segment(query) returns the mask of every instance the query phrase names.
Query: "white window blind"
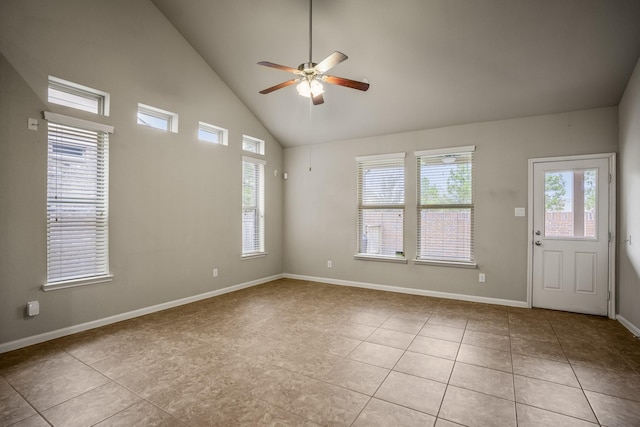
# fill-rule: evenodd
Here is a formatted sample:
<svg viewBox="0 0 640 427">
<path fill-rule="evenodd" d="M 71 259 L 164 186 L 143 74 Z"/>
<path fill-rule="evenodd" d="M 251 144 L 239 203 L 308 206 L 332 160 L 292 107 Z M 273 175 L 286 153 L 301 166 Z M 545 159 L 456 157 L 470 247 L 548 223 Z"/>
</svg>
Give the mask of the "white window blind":
<svg viewBox="0 0 640 427">
<path fill-rule="evenodd" d="M 475 146 L 417 152 L 418 225 L 417 260 L 451 261 L 456 262 L 474 262 L 473 242 L 474 222 L 473 187 L 473 155 Z"/>
<path fill-rule="evenodd" d="M 375 257 L 383 257 L 404 258 L 404 250 L 403 243 L 405 202 L 404 191 L 404 153 L 356 158 L 357 163 L 358 189 L 358 254 Z"/>
<path fill-rule="evenodd" d="M 257 159 L 243 156 L 242 165 L 242 256 L 249 256 L 264 253 L 264 168 L 265 162 L 261 159 Z"/>
<path fill-rule="evenodd" d="M 49 121 L 48 126 L 47 218 L 47 285 L 59 282 L 105 276 L 109 274 L 108 251 L 108 132 L 101 129 L 107 126 L 99 125 L 94 129 L 90 129 Z M 65 119 L 63 115 L 48 115 L 48 121 L 52 117 Z M 68 122 L 75 122 L 71 117 Z"/>
</svg>

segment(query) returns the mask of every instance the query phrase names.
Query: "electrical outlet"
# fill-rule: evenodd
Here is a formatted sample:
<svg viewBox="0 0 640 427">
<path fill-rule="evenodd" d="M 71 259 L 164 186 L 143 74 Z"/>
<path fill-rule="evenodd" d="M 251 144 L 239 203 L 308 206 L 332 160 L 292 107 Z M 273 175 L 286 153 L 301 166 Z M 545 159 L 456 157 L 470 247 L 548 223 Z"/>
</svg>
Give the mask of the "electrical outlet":
<svg viewBox="0 0 640 427">
<path fill-rule="evenodd" d="M 480 283 L 484 283 L 486 282 L 486 278 L 485 273 L 479 273 L 479 281 Z"/>
<path fill-rule="evenodd" d="M 213 270 L 213 277 L 218 277 L 218 270 L 219 269 L 215 268 Z"/>
<path fill-rule="evenodd" d="M 327 261 L 327 266 L 328 268 L 332 268 L 332 261 L 330 260 Z"/>
</svg>

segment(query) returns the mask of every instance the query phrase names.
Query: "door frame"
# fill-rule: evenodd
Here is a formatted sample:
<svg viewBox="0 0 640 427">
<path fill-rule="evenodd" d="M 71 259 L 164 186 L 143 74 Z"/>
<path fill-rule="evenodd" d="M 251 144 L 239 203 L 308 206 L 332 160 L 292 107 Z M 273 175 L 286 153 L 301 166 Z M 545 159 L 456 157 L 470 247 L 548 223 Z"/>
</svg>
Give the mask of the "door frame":
<svg viewBox="0 0 640 427">
<path fill-rule="evenodd" d="M 609 292 L 608 309 L 608 316 L 611 320 L 616 318 L 616 243 L 616 208 L 617 204 L 616 193 L 617 188 L 616 183 L 616 153 L 603 153 L 599 154 L 564 156 L 555 157 L 533 158 L 528 160 L 528 225 L 527 231 L 528 235 L 527 278 L 527 304 L 528 308 L 532 308 L 533 286 L 533 244 L 534 240 L 533 219 L 534 210 L 533 201 L 534 175 L 534 165 L 537 163 L 578 160 L 600 159 L 604 158 L 608 159 L 610 179 L 609 184 L 609 230 L 610 236 L 608 248 L 608 288 Z"/>
</svg>

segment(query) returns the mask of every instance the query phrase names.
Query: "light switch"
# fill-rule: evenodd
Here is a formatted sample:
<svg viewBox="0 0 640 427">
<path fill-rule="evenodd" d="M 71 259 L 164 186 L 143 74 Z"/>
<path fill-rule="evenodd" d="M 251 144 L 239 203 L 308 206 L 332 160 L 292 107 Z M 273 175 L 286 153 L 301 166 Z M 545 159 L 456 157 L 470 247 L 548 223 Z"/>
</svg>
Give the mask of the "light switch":
<svg viewBox="0 0 640 427">
<path fill-rule="evenodd" d="M 525 215 L 525 208 L 515 208 L 515 216 L 518 217 L 524 217 Z"/>
<path fill-rule="evenodd" d="M 38 129 L 38 120 L 35 118 L 28 118 L 28 129 L 30 130 L 37 131 Z"/>
</svg>

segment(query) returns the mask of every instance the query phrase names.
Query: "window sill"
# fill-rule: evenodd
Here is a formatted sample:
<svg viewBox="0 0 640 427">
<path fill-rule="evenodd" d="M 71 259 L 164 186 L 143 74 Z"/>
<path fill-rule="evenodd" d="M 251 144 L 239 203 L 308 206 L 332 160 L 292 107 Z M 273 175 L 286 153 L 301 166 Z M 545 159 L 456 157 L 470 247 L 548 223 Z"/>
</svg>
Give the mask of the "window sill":
<svg viewBox="0 0 640 427">
<path fill-rule="evenodd" d="M 440 266 L 453 267 L 464 268 L 477 269 L 477 263 L 473 262 L 446 261 L 432 260 L 418 259 L 414 259 L 413 262 L 416 265 L 427 265 Z"/>
<path fill-rule="evenodd" d="M 265 252 L 262 252 L 258 253 L 254 253 L 243 255 L 242 255 L 241 259 L 244 260 L 258 258 L 264 257 L 268 254 Z"/>
<path fill-rule="evenodd" d="M 390 257 L 374 256 L 359 254 L 354 255 L 354 260 L 373 261 L 385 262 L 396 263 L 407 264 L 407 259 L 403 257 Z"/>
<path fill-rule="evenodd" d="M 42 290 L 46 292 L 49 291 L 64 289 L 75 287 L 111 282 L 114 276 L 112 275 L 107 275 L 103 276 L 99 276 L 87 278 L 78 279 L 49 283 L 42 286 Z"/>
</svg>

